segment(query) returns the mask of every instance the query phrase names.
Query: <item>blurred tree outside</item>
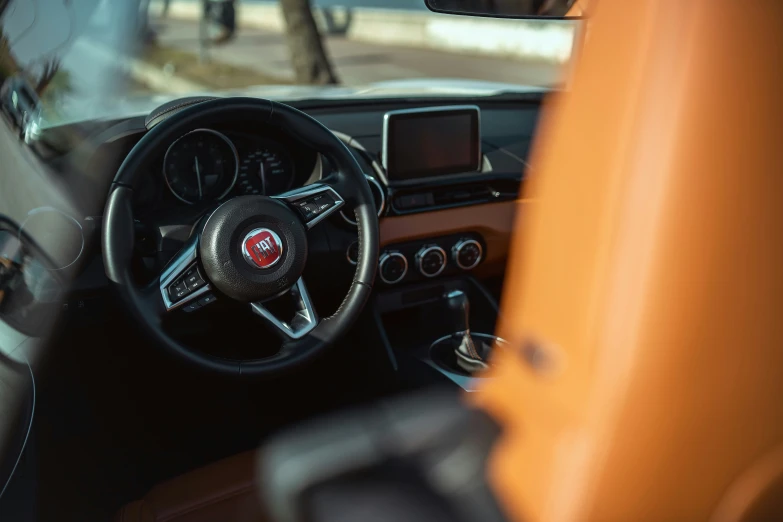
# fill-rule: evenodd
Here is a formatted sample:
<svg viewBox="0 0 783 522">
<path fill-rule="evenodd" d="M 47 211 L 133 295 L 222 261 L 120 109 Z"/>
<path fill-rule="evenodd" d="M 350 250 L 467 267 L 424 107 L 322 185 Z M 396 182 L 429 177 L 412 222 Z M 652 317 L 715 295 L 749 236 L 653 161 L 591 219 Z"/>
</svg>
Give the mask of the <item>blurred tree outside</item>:
<svg viewBox="0 0 783 522">
<path fill-rule="evenodd" d="M 310 0 L 280 0 L 280 5 L 286 25 L 286 35 L 292 66 L 295 74 L 296 84 L 313 84 L 318 85 L 337 84 L 339 81 L 324 47 L 321 36 L 312 13 Z"/>
<path fill-rule="evenodd" d="M 0 85 L 8 77 L 16 73 L 18 66 L 10 51 L 10 46 L 6 36 L 0 33 Z"/>
<path fill-rule="evenodd" d="M 44 62 L 42 66 L 42 70 L 35 85 L 35 89 L 39 94 L 43 92 L 52 84 L 59 85 L 61 82 L 54 81 L 58 78 L 58 74 L 60 67 L 60 60 L 57 58 L 53 58 Z M 63 75 L 59 75 L 61 79 Z"/>
<path fill-rule="evenodd" d="M 16 73 L 18 69 L 18 66 L 15 59 L 11 53 L 10 44 L 5 34 L 4 35 L 1 28 L 0 30 L 0 85 L 7 77 Z M 0 20 L 2 20 L 4 14 L 10 4 L 10 0 L 0 0 Z"/>
<path fill-rule="evenodd" d="M 60 59 L 55 56 L 50 58 L 42 57 L 40 63 L 40 72 L 34 72 L 33 63 L 23 66 L 19 64 L 12 51 L 11 44 L 5 34 L 0 29 L 0 85 L 4 82 L 6 78 L 16 75 L 22 75 L 40 98 L 45 113 L 52 113 L 56 111 L 57 104 L 67 94 L 71 92 L 73 87 L 69 73 L 61 69 Z M 0 0 L 0 20 L 11 4 L 11 0 Z M 64 5 L 69 6 L 71 0 L 64 0 Z"/>
<path fill-rule="evenodd" d="M 65 96 L 73 91 L 72 79 L 68 71 L 61 69 L 59 59 L 53 58 L 44 62 L 41 73 L 38 77 L 34 87 L 41 100 L 45 116 L 53 116 L 57 114 L 59 104 Z"/>
</svg>

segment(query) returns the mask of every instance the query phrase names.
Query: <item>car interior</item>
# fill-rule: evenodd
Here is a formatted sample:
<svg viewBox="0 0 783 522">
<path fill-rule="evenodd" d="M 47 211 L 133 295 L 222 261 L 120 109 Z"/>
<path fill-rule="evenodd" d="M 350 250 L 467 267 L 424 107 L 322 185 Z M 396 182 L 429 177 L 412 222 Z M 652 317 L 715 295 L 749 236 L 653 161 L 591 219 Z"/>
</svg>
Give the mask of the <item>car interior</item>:
<svg viewBox="0 0 783 522">
<path fill-rule="evenodd" d="M 52 340 L 52 356 L 39 386 L 50 387 L 41 397 L 64 397 L 63 404 L 39 402 L 40 420 L 51 410 L 51 428 L 38 427 L 40 462 L 59 461 L 58 469 L 78 469 L 83 455 L 104 451 L 117 472 L 133 466 L 135 477 L 120 488 L 91 468 L 78 471 L 43 504 L 63 509 L 85 488 L 111 487 L 99 495 L 109 506 L 145 493 L 158 479 L 257 447 L 261 435 L 316 414 L 431 385 L 470 390 L 476 385 L 469 369 L 459 366 L 451 342 L 452 334 L 470 329 L 478 345 L 492 339 L 513 223 L 515 203 L 542 96 L 536 95 L 466 106 L 461 98 L 438 104 L 389 102 L 283 105 L 247 99 L 178 100 L 145 117 L 100 124 L 106 128 L 79 130 L 100 140 L 88 168 L 58 171 L 71 193 L 91 213 L 81 218 L 84 247 Z M 412 172 L 397 184 L 382 164 L 390 132 L 413 132 L 425 125 L 441 125 L 444 118 L 465 122 L 466 157 L 427 158 L 452 170 L 474 163 L 472 174 L 422 176 L 428 165 L 399 166 L 398 172 Z M 261 306 L 263 300 L 281 294 L 277 280 L 245 282 L 255 268 L 233 248 L 250 232 L 270 222 L 283 238 L 281 266 L 291 284 L 301 280 L 304 286 Z M 202 186 L 177 176 L 177 163 L 195 161 L 216 175 Z M 74 165 L 79 148 L 51 160 L 54 165 Z M 407 130 L 383 129 L 394 117 L 410 118 Z M 251 206 L 259 193 L 271 196 L 269 210 Z M 334 321 L 332 330 L 312 328 L 314 316 Z M 263 124 L 263 120 L 288 111 L 292 120 Z M 229 242 L 208 247 L 208 234 Z M 135 292 L 120 296 L 110 282 Z M 96 192 L 111 194 L 107 203 L 92 197 Z M 188 149 L 206 149 L 206 155 L 188 155 Z M 308 220 L 293 231 L 285 229 L 303 219 Z M 67 454 L 76 459 L 68 465 L 60 460 Z M 327 342 L 332 345 L 326 355 L 318 355 Z M 460 135 L 436 137 L 451 142 Z M 78 389 L 82 400 L 69 397 Z"/>
<path fill-rule="evenodd" d="M 58 133 L 85 136 L 83 141 L 47 160 L 81 213 L 68 230 L 82 247 L 64 269 L 71 280 L 39 380 L 38 422 L 35 432 L 41 483 L 58 483 L 57 489 L 39 491 L 44 520 L 64 511 L 86 518 L 101 516 L 125 502 L 141 497 L 160 481 L 230 456 L 241 470 L 253 471 L 251 452 L 269 434 L 313 416 L 371 402 L 378 398 L 435 386 L 456 391 L 476 388 L 470 355 L 462 366 L 454 350 L 458 332 L 471 331 L 479 352 L 491 346 L 519 191 L 543 93 L 475 98 L 306 101 L 284 104 L 249 98 L 189 98 L 172 101 L 144 116 L 59 127 Z M 263 256 L 243 247 L 259 228 L 273 231 L 272 250 L 281 252 L 278 266 L 261 273 Z M 86 489 L 96 494 L 87 504 L 78 492 Z M 205 175 L 185 177 L 195 166 Z"/>
<path fill-rule="evenodd" d="M 0 411 L 0 479 L 12 478 L 0 494 L 0 520 L 236 521 L 483 520 L 775 520 L 782 514 L 781 310 L 781 115 L 781 6 L 776 2 L 591 0 L 574 53 L 572 73 L 562 89 L 481 96 L 310 98 L 276 101 L 250 96 L 187 96 L 130 117 L 79 121 L 42 131 L 41 145 L 26 143 L 21 158 L 41 170 L 1 180 L 21 210 L 0 220 L 0 382 L 9 391 Z M 460 1 L 429 0 L 430 9 L 457 13 Z M 495 16 L 523 18 L 534 15 L 498 11 Z"/>
</svg>

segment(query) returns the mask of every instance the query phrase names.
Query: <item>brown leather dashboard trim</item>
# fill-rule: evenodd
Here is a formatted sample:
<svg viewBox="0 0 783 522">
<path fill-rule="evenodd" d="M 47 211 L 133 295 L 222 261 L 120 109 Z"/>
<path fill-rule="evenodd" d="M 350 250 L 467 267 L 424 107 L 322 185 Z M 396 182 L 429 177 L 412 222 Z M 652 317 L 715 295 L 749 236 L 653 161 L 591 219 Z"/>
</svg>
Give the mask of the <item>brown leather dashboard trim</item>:
<svg viewBox="0 0 783 522">
<path fill-rule="evenodd" d="M 519 200 L 450 209 L 403 216 L 387 217 L 380 221 L 381 248 L 391 244 L 463 232 L 476 232 L 482 235 L 486 243 L 485 259 L 476 269 L 477 275 L 492 275 L 504 271 L 516 214 L 525 205 L 525 200 Z"/>
</svg>

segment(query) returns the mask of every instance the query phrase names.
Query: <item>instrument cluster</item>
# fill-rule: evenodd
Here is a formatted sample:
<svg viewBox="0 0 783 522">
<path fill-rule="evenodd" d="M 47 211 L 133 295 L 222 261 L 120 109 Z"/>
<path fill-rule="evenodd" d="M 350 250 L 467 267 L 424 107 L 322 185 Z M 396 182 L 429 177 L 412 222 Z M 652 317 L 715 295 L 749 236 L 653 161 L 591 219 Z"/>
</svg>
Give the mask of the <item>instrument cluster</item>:
<svg viewBox="0 0 783 522">
<path fill-rule="evenodd" d="M 292 151 L 290 144 L 259 135 L 221 132 L 217 130 L 202 128 L 188 132 L 170 144 L 162 157 L 159 174 L 152 171 L 146 184 L 139 192 L 138 204 L 149 207 L 176 205 L 197 205 L 210 203 L 239 195 L 277 195 L 319 177 L 317 155 L 311 151 Z"/>
</svg>

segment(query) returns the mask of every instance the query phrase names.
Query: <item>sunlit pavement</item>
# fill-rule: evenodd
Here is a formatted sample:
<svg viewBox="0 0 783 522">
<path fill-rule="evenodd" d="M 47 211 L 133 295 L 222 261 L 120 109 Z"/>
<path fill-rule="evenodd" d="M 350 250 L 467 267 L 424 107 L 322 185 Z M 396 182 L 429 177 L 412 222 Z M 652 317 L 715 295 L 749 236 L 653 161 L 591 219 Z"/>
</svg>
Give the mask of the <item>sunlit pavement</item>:
<svg viewBox="0 0 783 522">
<path fill-rule="evenodd" d="M 350 86 L 390 80 L 433 77 L 444 78 L 461 78 L 537 86 L 549 86 L 557 83 L 561 73 L 561 65 L 538 62 L 525 62 L 517 60 L 375 44 L 355 41 L 336 36 L 325 37 L 328 50 L 341 82 Z M 238 34 L 234 40 L 221 46 L 209 48 L 209 57 L 213 60 L 256 70 L 261 73 L 284 82 L 293 82 L 293 76 L 284 34 L 252 28 L 242 28 L 240 18 Z M 199 53 L 199 24 L 194 21 L 152 18 L 151 22 L 156 31 L 159 44 L 195 53 Z"/>
</svg>

